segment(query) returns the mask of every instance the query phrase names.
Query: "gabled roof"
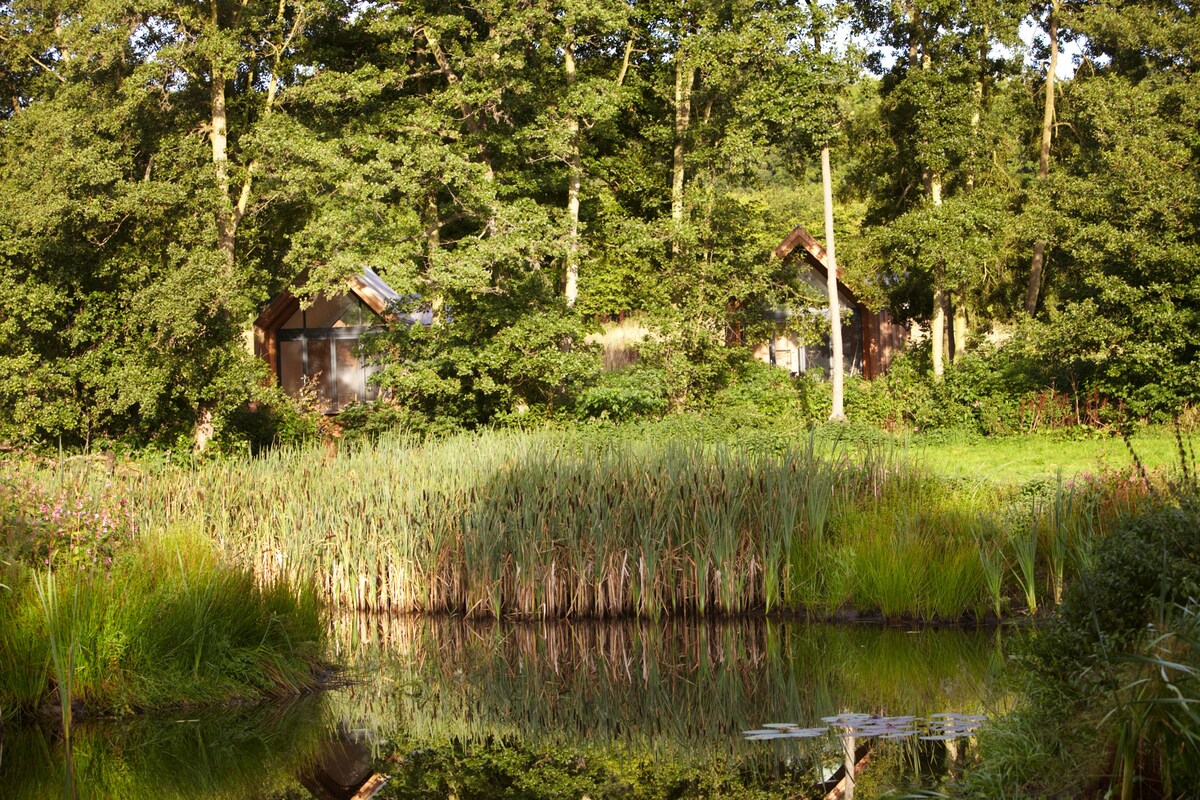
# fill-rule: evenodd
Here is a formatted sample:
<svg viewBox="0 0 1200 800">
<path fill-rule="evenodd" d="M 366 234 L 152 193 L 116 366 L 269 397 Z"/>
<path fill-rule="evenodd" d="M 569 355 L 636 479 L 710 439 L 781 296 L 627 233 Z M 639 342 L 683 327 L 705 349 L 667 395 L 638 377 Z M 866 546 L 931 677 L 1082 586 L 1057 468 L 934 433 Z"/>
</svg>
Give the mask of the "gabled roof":
<svg viewBox="0 0 1200 800">
<path fill-rule="evenodd" d="M 346 281 L 348 288 L 364 302 L 373 312 L 386 319 L 400 319 L 429 326 L 432 322 L 432 313 L 429 309 L 413 313 L 397 315 L 394 310 L 394 304 L 403 298 L 371 268 L 367 266 L 361 274 L 350 277 Z M 262 329 L 273 329 L 293 314 L 298 306 L 298 300 L 290 291 L 284 291 L 275 297 L 263 310 L 255 322 L 255 326 Z"/>
<path fill-rule="evenodd" d="M 802 258 L 827 281 L 828 277 L 827 254 L 823 246 L 801 225 L 797 225 L 779 245 L 773 250 L 773 255 L 781 260 L 787 257 L 800 247 Z M 858 302 L 857 294 L 842 281 L 842 269 L 838 267 L 837 284 L 840 293 L 844 294 L 856 303 Z"/>
</svg>

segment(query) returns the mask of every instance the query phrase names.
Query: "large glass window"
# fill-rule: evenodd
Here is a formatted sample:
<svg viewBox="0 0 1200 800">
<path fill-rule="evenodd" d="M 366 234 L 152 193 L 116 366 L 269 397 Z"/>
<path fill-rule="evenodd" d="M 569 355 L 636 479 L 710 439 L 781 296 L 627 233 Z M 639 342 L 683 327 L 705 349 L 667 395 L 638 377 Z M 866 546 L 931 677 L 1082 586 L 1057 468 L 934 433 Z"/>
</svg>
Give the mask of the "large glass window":
<svg viewBox="0 0 1200 800">
<path fill-rule="evenodd" d="M 333 297 L 318 296 L 309 308 L 297 310 L 278 330 L 278 373 L 282 389 L 295 396 L 306 383 L 314 388 L 326 413 L 336 412 L 352 402 L 377 399 L 377 387 L 367 385 L 368 378 L 377 370 L 355 355 L 360 336 L 379 323 L 378 316 L 355 295 L 342 295 Z"/>
</svg>

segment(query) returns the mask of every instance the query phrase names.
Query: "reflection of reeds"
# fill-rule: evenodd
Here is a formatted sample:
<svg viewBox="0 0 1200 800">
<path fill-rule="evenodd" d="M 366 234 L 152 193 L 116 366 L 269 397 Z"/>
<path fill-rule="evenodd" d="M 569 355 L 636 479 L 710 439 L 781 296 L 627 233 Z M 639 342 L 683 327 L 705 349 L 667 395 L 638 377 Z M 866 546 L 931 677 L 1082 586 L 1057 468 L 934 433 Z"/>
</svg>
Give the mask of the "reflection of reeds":
<svg viewBox="0 0 1200 800">
<path fill-rule="evenodd" d="M 454 738 L 516 737 L 526 741 L 552 740 L 618 742 L 695 752 L 745 750 L 740 731 L 767 720 L 811 724 L 846 707 L 880 714 L 978 709 L 994 655 L 990 636 L 956 631 L 927 631 L 915 634 L 897 630 L 804 626 L 756 620 L 721 623 L 576 622 L 516 623 L 409 617 L 341 617 L 335 624 L 336 658 L 355 665 L 367 681 L 334 701 L 346 718 L 391 735 L 402 728 L 417 737 Z"/>
<path fill-rule="evenodd" d="M 142 715 L 121 719 L 84 720 L 77 722 L 71 743 L 38 726 L 9 726 L 4 730 L 3 757 L 0 761 L 0 795 L 9 800 L 43 800 L 64 794 L 59 787 L 67 787 L 81 798 L 133 800 L 242 800 L 246 798 L 295 797 L 296 774 L 311 764 L 332 726 L 319 697 L 310 696 L 283 706 L 228 709 L 209 715 L 192 713 L 182 720 L 178 714 L 165 719 Z"/>
</svg>

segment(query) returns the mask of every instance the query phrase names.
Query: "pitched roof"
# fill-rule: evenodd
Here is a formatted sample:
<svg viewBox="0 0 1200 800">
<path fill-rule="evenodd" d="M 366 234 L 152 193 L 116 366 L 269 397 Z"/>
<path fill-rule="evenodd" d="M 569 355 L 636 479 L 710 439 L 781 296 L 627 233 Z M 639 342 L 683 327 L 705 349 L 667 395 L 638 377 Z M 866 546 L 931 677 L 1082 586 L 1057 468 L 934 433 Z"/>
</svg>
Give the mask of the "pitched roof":
<svg viewBox="0 0 1200 800">
<path fill-rule="evenodd" d="M 366 267 L 362 273 L 348 278 L 346 282 L 349 289 L 377 314 L 386 319 L 397 319 L 429 326 L 432 322 L 432 311 L 427 309 L 405 314 L 395 314 L 394 304 L 404 298 L 391 287 L 371 267 Z M 278 295 L 263 309 L 255 323 L 256 327 L 265 329 L 276 327 L 294 312 L 298 301 L 290 291 L 284 291 Z"/>
<path fill-rule="evenodd" d="M 797 225 L 773 251 L 773 255 L 782 260 L 788 256 L 799 247 L 804 260 L 820 274 L 824 280 L 828 280 L 827 254 L 824 247 L 801 225 Z M 843 272 L 839 266 L 837 273 L 837 281 L 839 292 L 844 294 L 856 303 L 858 302 L 857 294 L 844 283 L 842 279 Z"/>
</svg>

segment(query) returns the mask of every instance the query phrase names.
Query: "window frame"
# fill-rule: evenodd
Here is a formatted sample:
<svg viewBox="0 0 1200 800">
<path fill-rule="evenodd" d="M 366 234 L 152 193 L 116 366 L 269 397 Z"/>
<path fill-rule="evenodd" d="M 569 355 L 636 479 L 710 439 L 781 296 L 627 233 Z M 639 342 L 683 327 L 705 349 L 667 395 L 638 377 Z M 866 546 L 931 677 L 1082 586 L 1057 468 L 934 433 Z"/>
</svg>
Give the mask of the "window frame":
<svg viewBox="0 0 1200 800">
<path fill-rule="evenodd" d="M 301 309 L 303 326 L 298 328 L 277 328 L 276 333 L 277 342 L 301 342 L 301 374 L 304 379 L 310 378 L 310 345 L 315 342 L 327 342 L 329 350 L 329 390 L 328 405 L 322 412 L 329 415 L 338 413 L 344 405 L 339 396 L 337 342 L 350 340 L 358 342 L 365 334 L 382 330 L 382 321 L 370 306 L 354 293 L 348 296 L 360 305 L 362 315 L 370 314 L 380 324 L 318 328 L 307 327 L 307 309 Z M 359 364 L 361 396 L 365 401 L 368 397 L 367 382 L 370 376 L 367 365 L 360 357 Z M 280 345 L 276 350 L 276 374 L 283 383 L 283 349 Z"/>
</svg>

